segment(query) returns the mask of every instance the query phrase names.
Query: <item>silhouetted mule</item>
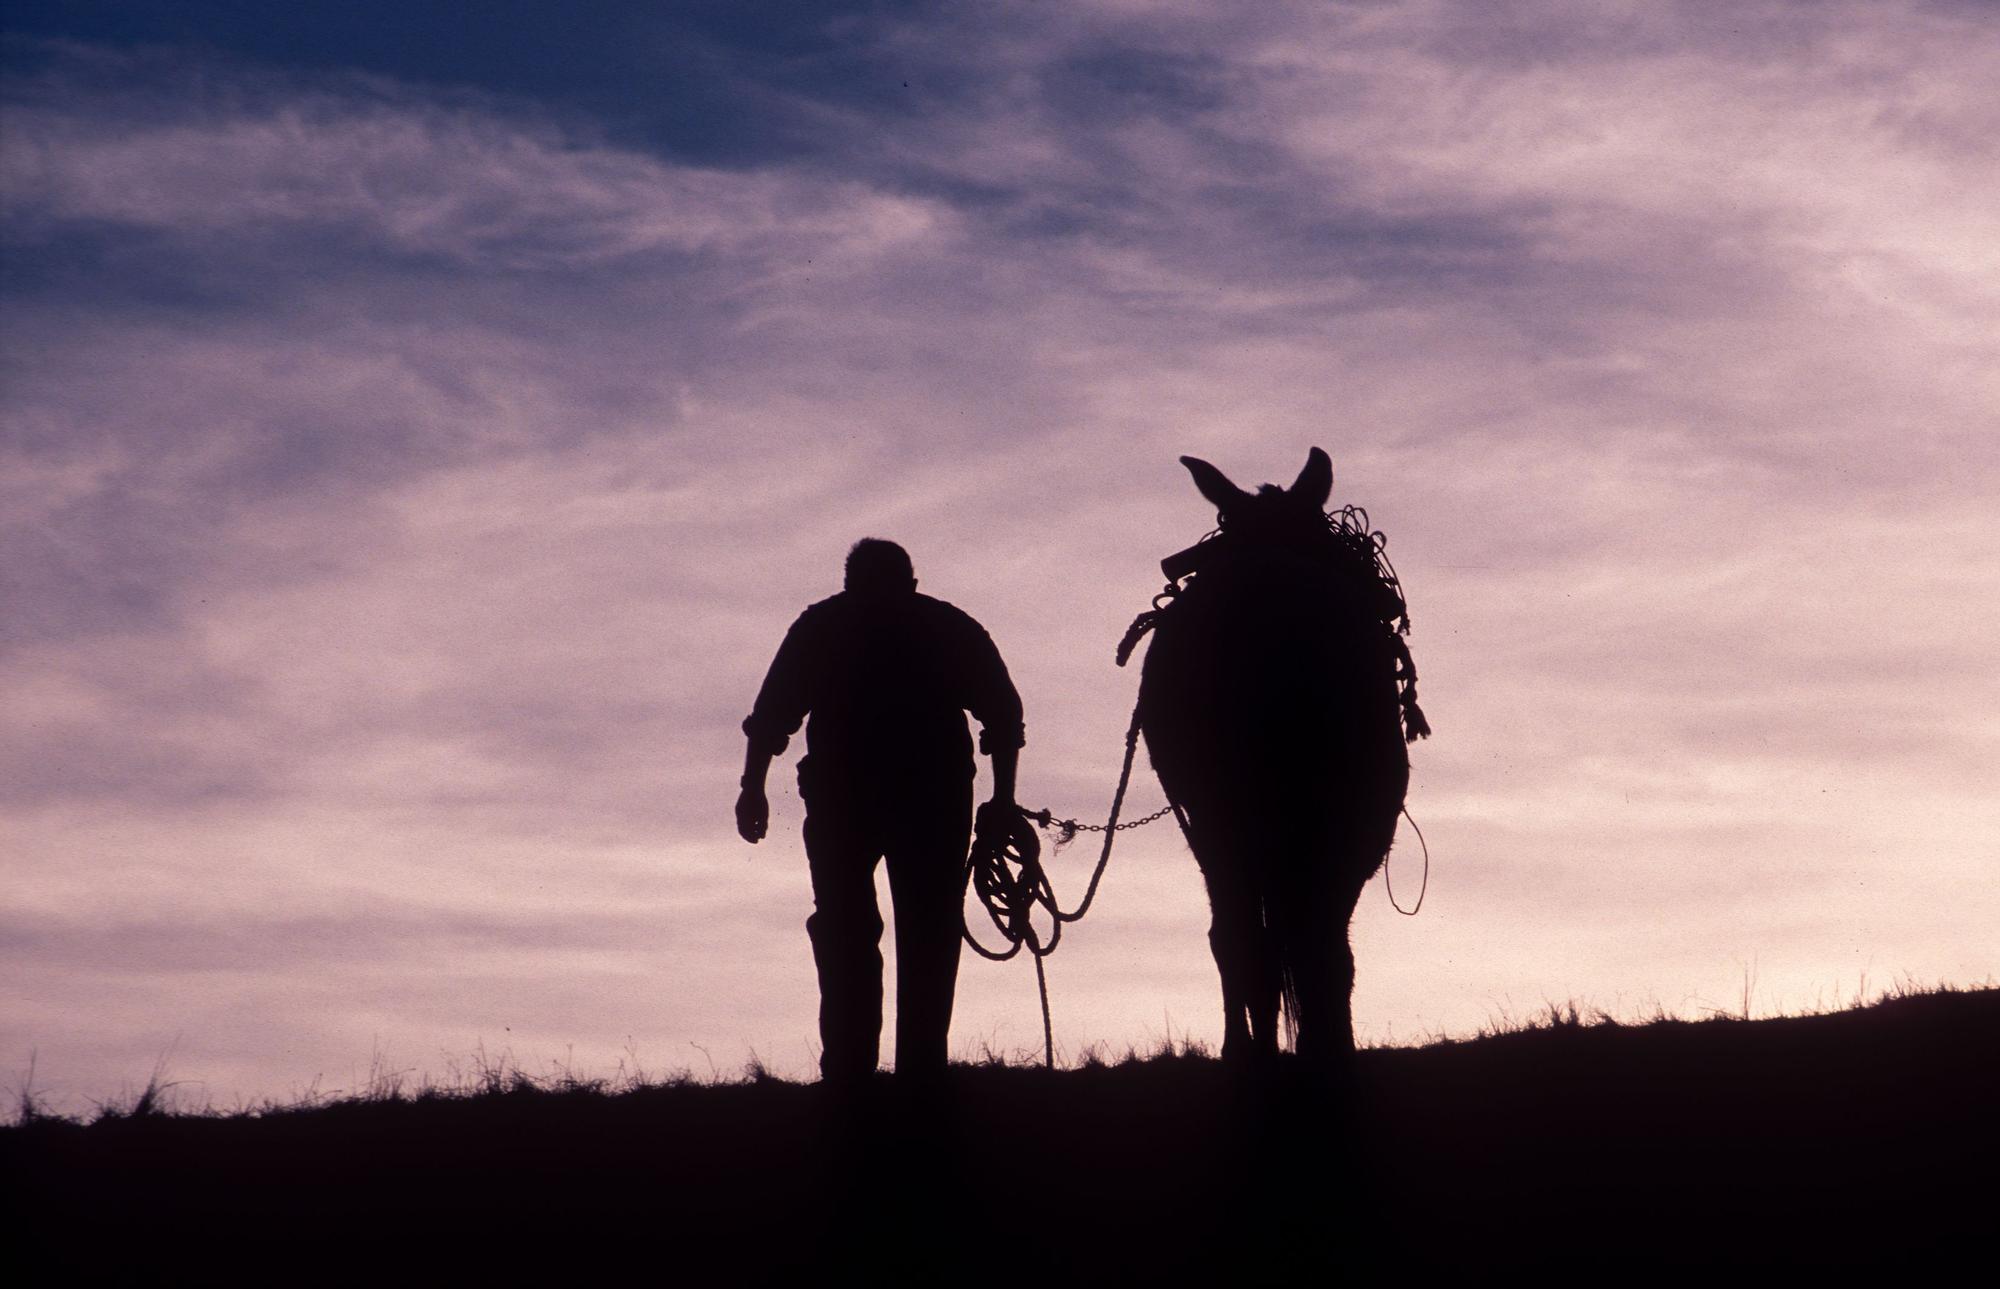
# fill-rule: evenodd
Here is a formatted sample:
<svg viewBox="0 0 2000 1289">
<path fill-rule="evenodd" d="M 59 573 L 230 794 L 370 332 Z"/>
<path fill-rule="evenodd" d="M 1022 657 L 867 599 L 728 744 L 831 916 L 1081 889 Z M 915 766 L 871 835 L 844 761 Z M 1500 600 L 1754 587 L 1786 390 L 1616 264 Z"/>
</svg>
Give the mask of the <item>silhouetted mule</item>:
<svg viewBox="0 0 2000 1289">
<path fill-rule="evenodd" d="M 1201 544 L 1162 563 L 1171 577 L 1191 574 L 1185 588 L 1157 614 L 1140 686 L 1139 719 L 1148 751 L 1168 798 L 1180 811 L 1212 904 L 1211 943 L 1226 1009 L 1223 1057 L 1234 1061 L 1277 1052 L 1281 998 L 1301 1057 L 1337 1064 L 1352 1055 L 1351 994 L 1355 970 L 1347 929 L 1360 892 L 1389 852 L 1409 781 L 1404 719 L 1412 739 L 1429 731 L 1414 703 L 1414 672 L 1391 621 L 1402 608 L 1400 595 L 1374 575 L 1373 546 L 1344 536 L 1324 512 L 1332 487 L 1332 462 L 1317 446 L 1292 487 L 1244 491 L 1203 460 L 1181 457 L 1201 492 L 1219 511 L 1219 529 Z"/>
</svg>

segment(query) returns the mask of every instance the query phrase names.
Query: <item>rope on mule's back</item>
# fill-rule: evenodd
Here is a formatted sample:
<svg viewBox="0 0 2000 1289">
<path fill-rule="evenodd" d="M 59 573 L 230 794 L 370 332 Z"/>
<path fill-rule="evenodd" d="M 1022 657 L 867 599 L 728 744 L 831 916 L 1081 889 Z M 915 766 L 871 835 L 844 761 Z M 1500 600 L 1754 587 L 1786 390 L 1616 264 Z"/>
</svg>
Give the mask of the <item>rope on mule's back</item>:
<svg viewBox="0 0 2000 1289">
<path fill-rule="evenodd" d="M 1420 911 L 1427 893 L 1430 860 L 1427 841 L 1405 805 L 1401 810 L 1402 817 L 1410 822 L 1419 839 L 1422 848 L 1423 864 L 1419 893 L 1414 906 L 1406 910 L 1397 901 L 1393 891 L 1389 857 L 1385 856 L 1382 870 L 1387 894 L 1393 908 L 1401 915 L 1415 917 Z"/>
</svg>

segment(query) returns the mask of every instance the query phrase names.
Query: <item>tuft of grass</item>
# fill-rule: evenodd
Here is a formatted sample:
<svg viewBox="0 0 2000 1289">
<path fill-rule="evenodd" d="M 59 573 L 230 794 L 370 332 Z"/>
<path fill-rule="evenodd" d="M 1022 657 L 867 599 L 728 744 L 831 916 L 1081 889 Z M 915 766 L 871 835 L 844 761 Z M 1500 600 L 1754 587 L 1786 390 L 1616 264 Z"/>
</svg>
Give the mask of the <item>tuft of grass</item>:
<svg viewBox="0 0 2000 1289">
<path fill-rule="evenodd" d="M 18 1125 L 26 1125 L 39 1121 L 57 1120 L 62 1117 L 51 1112 L 39 1099 L 34 1085 L 37 1071 L 38 1049 L 31 1049 L 28 1066 L 17 1087 L 15 1102 L 16 1116 L 14 1122 Z"/>
<path fill-rule="evenodd" d="M 194 1106 L 179 1102 L 174 1094 L 185 1082 L 166 1078 L 169 1062 L 179 1037 L 157 1059 L 144 1086 L 124 1102 L 114 1099 L 93 1102 L 94 1113 L 91 1121 L 141 1120 L 171 1115 L 186 1117 L 209 1115 L 215 1113 L 210 1105 Z"/>
<path fill-rule="evenodd" d="M 374 1102 L 403 1100 L 406 1082 L 414 1070 L 394 1068 L 381 1048 L 378 1039 L 371 1049 L 368 1076 L 355 1096 L 358 1100 Z"/>
</svg>

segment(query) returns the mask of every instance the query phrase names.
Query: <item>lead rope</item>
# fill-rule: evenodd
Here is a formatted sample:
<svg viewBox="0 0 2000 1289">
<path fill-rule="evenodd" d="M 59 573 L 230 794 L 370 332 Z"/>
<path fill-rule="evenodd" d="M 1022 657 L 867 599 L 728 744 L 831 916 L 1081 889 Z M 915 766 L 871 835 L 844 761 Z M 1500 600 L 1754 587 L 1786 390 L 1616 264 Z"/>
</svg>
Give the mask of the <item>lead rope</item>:
<svg viewBox="0 0 2000 1289">
<path fill-rule="evenodd" d="M 1125 738 L 1124 759 L 1106 824 L 1083 824 L 1074 819 L 1055 820 L 1048 809 L 1021 813 L 1007 825 L 1004 836 L 994 837 L 990 827 L 975 838 L 965 865 L 965 885 L 974 891 L 993 925 L 1008 944 L 1004 950 L 988 949 L 974 936 L 970 924 L 962 924 L 963 940 L 982 957 L 995 962 L 1011 960 L 1026 946 L 1034 962 L 1042 1016 L 1046 1068 L 1054 1069 L 1052 1019 L 1044 961 L 1057 948 L 1064 925 L 1081 919 L 1090 908 L 1107 867 L 1117 834 L 1156 821 L 1173 811 L 1171 805 L 1141 819 L 1121 824 L 1118 819 L 1128 787 L 1140 730 L 1139 709 L 1136 704 Z M 1058 848 L 1082 831 L 1103 832 L 1104 843 L 1082 900 L 1073 911 L 1060 909 L 1050 880 L 1040 863 L 1041 842 L 1030 822 L 1040 828 L 1058 828 Z M 1046 942 L 1031 918 L 1038 905 L 1051 916 L 1051 928 Z"/>
</svg>

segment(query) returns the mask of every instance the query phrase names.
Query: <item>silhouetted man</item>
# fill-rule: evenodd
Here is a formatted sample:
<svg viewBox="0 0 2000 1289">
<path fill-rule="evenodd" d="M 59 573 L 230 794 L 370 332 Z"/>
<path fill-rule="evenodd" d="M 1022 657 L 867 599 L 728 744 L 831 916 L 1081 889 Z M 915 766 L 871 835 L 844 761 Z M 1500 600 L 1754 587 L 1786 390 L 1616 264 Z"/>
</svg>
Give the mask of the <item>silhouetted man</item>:
<svg viewBox="0 0 2000 1289">
<path fill-rule="evenodd" d="M 843 1081 L 872 1073 L 878 1062 L 882 1009 L 881 919 L 873 882 L 876 862 L 886 860 L 895 916 L 897 960 L 896 1064 L 899 1074 L 942 1073 L 960 949 L 963 867 L 971 836 L 974 765 L 965 711 L 981 721 L 980 749 L 992 758 L 993 794 L 980 814 L 1013 808 L 1018 751 L 1023 742 L 1022 705 L 995 645 L 977 621 L 949 604 L 918 593 L 909 555 L 896 543 L 864 538 L 847 555 L 844 592 L 809 606 L 789 629 L 743 728 L 749 741 L 737 812 L 739 834 L 754 844 L 766 834 L 770 815 L 764 786 L 768 767 L 809 713 L 806 754 L 797 767 L 815 908 L 807 923 L 819 980 L 823 1077 Z"/>
</svg>

